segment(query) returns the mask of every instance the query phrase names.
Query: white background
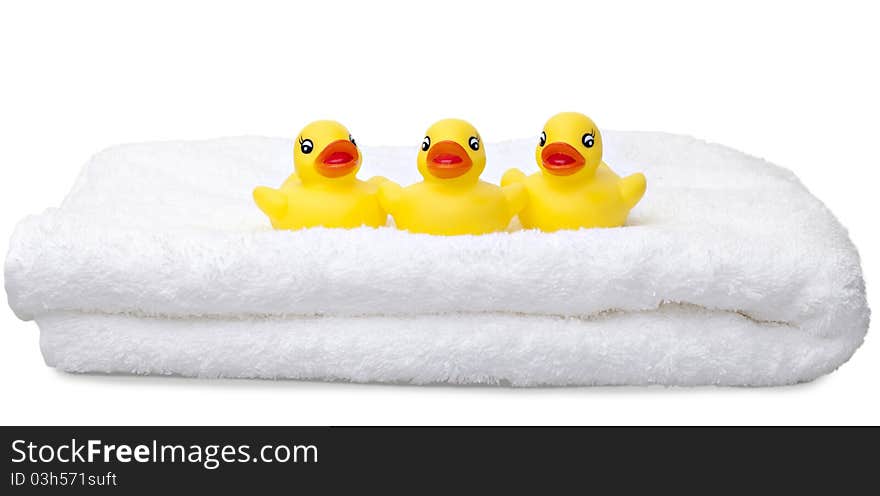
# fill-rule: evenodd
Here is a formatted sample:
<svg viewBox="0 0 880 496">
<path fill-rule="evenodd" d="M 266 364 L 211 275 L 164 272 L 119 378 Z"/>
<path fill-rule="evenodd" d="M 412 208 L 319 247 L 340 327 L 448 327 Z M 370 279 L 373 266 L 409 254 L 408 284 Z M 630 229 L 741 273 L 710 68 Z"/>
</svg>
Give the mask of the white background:
<svg viewBox="0 0 880 496">
<path fill-rule="evenodd" d="M 475 123 L 487 141 L 537 135 L 546 117 L 562 109 L 586 112 L 605 129 L 659 130 L 687 134 L 732 146 L 789 168 L 841 218 L 861 252 L 872 308 L 880 308 L 877 283 L 880 278 L 878 222 L 878 116 L 880 17 L 870 2 L 642 2 L 426 2 L 336 2 L 315 0 L 307 4 L 252 2 L 5 2 L 0 5 L 0 229 L 3 254 L 16 220 L 60 203 L 83 163 L 96 151 L 115 143 L 250 134 L 292 137 L 306 121 L 327 117 L 345 122 L 363 144 L 418 144 L 427 125 L 440 117 L 459 116 Z M 854 357 L 837 372 L 806 385 L 765 389 L 598 388 L 514 389 L 395 386 L 74 375 L 60 373 L 43 365 L 35 323 L 18 321 L 6 306 L 0 309 L 0 377 L 3 401 L 0 423 L 119 424 L 295 424 L 740 423 L 880 423 L 877 380 L 880 369 L 880 344 L 874 330 Z"/>
</svg>

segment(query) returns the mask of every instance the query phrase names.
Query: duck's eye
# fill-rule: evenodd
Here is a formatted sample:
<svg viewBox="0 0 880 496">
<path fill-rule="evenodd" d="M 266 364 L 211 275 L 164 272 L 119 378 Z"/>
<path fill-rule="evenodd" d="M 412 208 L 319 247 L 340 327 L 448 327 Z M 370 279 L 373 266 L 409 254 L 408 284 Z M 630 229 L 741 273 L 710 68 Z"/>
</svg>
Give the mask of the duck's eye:
<svg viewBox="0 0 880 496">
<path fill-rule="evenodd" d="M 300 142 L 300 148 L 302 152 L 302 153 L 307 154 L 311 153 L 314 148 L 313 142 L 309 139 L 301 139 Z"/>
<path fill-rule="evenodd" d="M 539 138 L 539 144 L 542 148 L 546 143 L 546 134 L 543 130 Z"/>
<path fill-rule="evenodd" d="M 421 145 L 421 150 L 426 151 L 430 148 L 431 142 L 430 138 L 429 136 L 425 136 Z"/>
<path fill-rule="evenodd" d="M 357 144 L 354 138 L 350 135 L 349 134 L 349 139 L 352 144 L 356 146 L 357 146 Z"/>
<path fill-rule="evenodd" d="M 479 140 L 477 137 L 473 136 L 469 138 L 469 142 L 468 143 L 470 148 L 475 151 L 479 150 L 480 146 Z"/>
<path fill-rule="evenodd" d="M 582 138 L 582 142 L 585 147 L 589 148 L 593 147 L 594 143 L 594 137 L 592 133 L 585 133 Z"/>
</svg>

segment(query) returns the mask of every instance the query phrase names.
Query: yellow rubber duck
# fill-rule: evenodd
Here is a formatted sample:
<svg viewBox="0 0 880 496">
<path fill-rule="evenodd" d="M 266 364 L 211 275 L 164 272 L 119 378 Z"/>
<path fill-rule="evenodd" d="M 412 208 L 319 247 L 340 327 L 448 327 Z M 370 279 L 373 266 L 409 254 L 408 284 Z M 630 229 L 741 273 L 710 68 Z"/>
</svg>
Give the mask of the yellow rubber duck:
<svg viewBox="0 0 880 496">
<path fill-rule="evenodd" d="M 524 184 L 528 194 L 528 206 L 518 215 L 523 228 L 536 228 L 546 231 L 569 229 L 622 226 L 626 221 L 629 211 L 640 201 L 646 189 L 646 180 L 644 174 L 638 173 L 622 178 L 612 171 L 602 160 L 602 138 L 598 128 L 590 118 L 580 113 L 564 112 L 551 117 L 545 125 L 536 150 L 536 159 L 541 171 L 529 176 L 516 169 L 507 170 L 502 179 L 502 186 Z"/>
<path fill-rule="evenodd" d="M 362 159 L 359 149 L 348 130 L 338 122 L 327 120 L 311 122 L 299 133 L 294 148 L 293 158 L 295 171 L 279 189 L 261 186 L 254 189 L 253 198 L 257 205 L 269 218 L 274 229 L 290 230 L 318 226 L 340 228 L 351 228 L 361 226 L 382 226 L 386 224 L 387 215 L 378 202 L 378 179 L 365 182 L 356 178 Z"/>
<path fill-rule="evenodd" d="M 472 125 L 461 119 L 446 119 L 437 122 L 428 129 L 417 157 L 418 170 L 425 180 L 405 188 L 386 180 L 380 187 L 380 201 L 382 206 L 393 217 L 398 228 L 412 232 L 445 235 L 481 234 L 505 230 L 513 217 L 524 207 L 526 199 L 525 190 L 521 184 L 503 188 L 478 179 L 485 167 L 486 155 L 480 135 Z"/>
</svg>

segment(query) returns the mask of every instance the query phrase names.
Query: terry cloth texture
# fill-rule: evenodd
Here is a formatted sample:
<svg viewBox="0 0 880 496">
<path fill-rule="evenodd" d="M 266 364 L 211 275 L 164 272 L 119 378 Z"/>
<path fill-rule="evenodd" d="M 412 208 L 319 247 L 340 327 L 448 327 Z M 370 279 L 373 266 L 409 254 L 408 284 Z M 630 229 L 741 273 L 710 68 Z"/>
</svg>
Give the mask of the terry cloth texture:
<svg viewBox="0 0 880 496">
<path fill-rule="evenodd" d="M 274 231 L 250 198 L 254 185 L 279 185 L 292 170 L 292 140 L 254 137 L 125 145 L 102 151 L 88 163 L 62 206 L 25 219 L 15 229 L 6 261 L 6 288 L 10 305 L 21 319 L 35 319 L 41 330 L 41 348 L 48 365 L 70 371 L 228 377 L 287 378 L 416 383 L 471 383 L 529 385 L 665 384 L 775 385 L 810 380 L 846 362 L 862 341 L 870 320 L 858 254 L 840 223 L 789 171 L 730 149 L 681 136 L 657 133 L 605 132 L 605 159 L 617 173 L 645 172 L 649 188 L 625 227 L 547 233 L 517 230 L 480 236 L 445 237 L 405 233 L 392 227 Z M 361 178 L 382 174 L 405 185 L 418 180 L 415 147 L 365 147 Z M 509 166 L 534 172 L 534 139 L 487 145 L 489 164 L 482 178 L 495 183 Z"/>
</svg>

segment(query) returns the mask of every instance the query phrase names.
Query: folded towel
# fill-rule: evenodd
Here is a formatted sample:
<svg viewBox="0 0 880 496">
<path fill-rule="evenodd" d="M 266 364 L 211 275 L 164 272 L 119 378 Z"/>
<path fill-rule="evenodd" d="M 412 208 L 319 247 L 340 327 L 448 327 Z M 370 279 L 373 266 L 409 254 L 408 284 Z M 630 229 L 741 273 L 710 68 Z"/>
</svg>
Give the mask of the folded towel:
<svg viewBox="0 0 880 496">
<path fill-rule="evenodd" d="M 862 342 L 869 318 L 858 254 L 837 220 L 790 172 L 726 148 L 668 134 L 605 132 L 605 159 L 621 174 L 644 170 L 651 186 L 626 227 L 549 233 L 516 231 L 479 236 L 438 237 L 405 233 L 392 228 L 341 230 L 274 231 L 249 197 L 253 185 L 280 183 L 291 170 L 291 140 L 238 137 L 204 142 L 149 143 L 111 148 L 94 157 L 61 207 L 22 221 L 14 233 L 6 263 L 6 286 L 10 304 L 20 318 L 38 320 L 46 363 L 70 371 L 161 373 L 208 376 L 313 378 L 363 381 L 539 384 L 780 384 L 809 380 L 842 365 Z M 419 180 L 414 161 L 417 148 L 365 148 L 362 175 L 380 174 L 403 183 Z M 497 181 L 508 166 L 534 170 L 532 140 L 489 145 L 485 180 Z"/>
</svg>

